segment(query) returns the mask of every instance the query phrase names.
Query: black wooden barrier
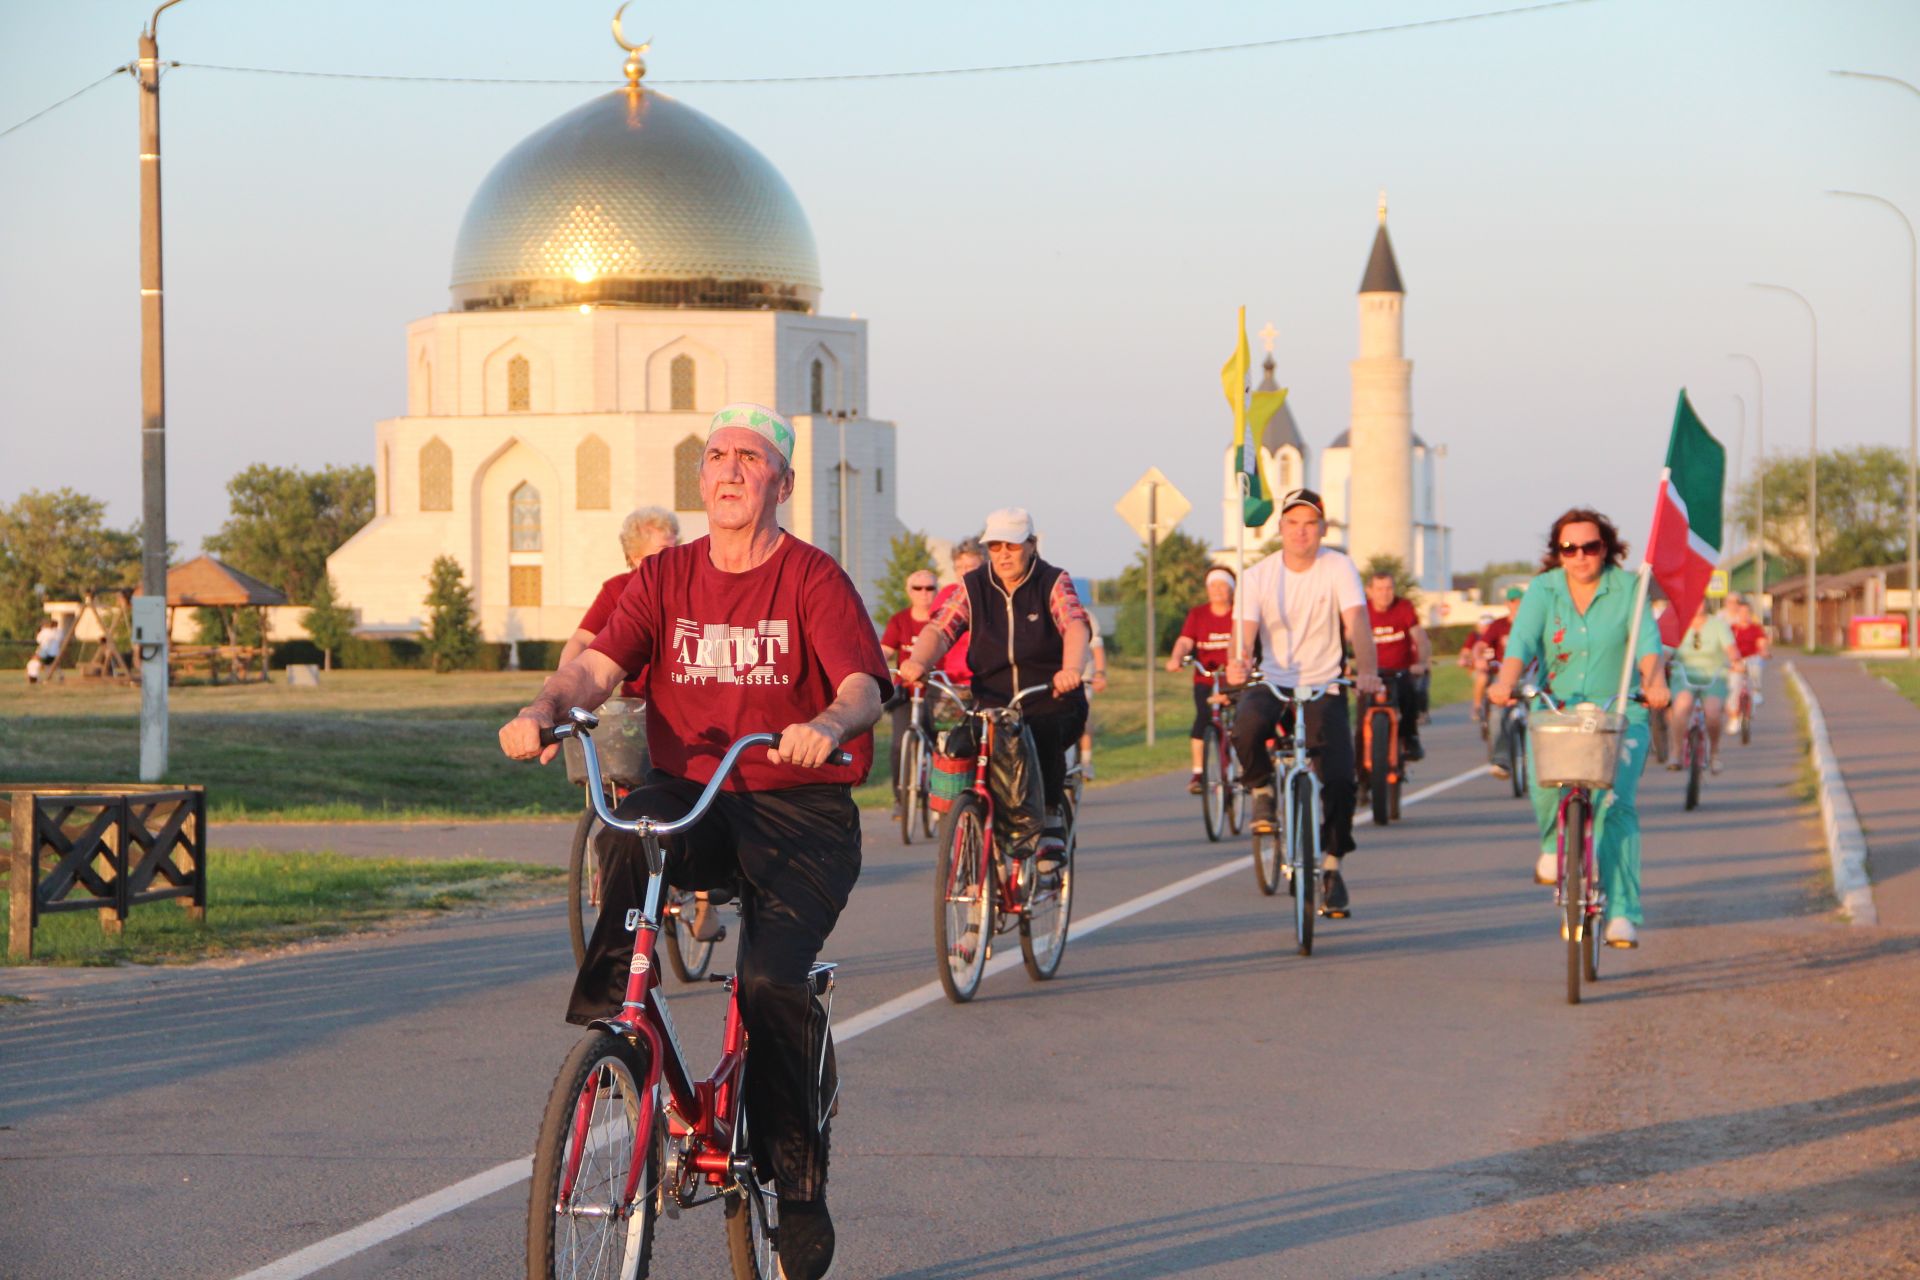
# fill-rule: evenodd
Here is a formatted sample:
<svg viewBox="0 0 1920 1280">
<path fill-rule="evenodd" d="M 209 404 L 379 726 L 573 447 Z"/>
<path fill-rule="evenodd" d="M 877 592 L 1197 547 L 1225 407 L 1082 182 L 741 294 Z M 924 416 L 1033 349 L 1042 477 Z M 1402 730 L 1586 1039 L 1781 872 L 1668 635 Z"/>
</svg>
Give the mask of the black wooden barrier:
<svg viewBox="0 0 1920 1280">
<path fill-rule="evenodd" d="M 99 786 L 58 784 L 0 784 L 0 815 L 9 822 L 13 844 L 7 855 L 10 917 L 9 957 L 31 959 L 34 931 L 42 915 L 68 911 L 97 910 L 104 932 L 117 935 L 135 904 L 177 899 L 193 919 L 204 919 L 206 901 L 204 788 L 138 784 Z"/>
</svg>

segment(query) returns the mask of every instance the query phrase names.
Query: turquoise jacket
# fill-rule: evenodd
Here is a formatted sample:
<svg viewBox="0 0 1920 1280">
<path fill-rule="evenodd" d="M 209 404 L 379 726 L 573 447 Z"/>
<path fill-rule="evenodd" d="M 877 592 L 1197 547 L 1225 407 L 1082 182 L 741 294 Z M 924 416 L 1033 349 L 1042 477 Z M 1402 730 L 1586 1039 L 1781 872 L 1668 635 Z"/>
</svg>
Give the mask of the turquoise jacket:
<svg viewBox="0 0 1920 1280">
<path fill-rule="evenodd" d="M 1569 704 L 1591 702 L 1606 705 L 1618 695 L 1638 576 L 1610 564 L 1604 571 L 1584 616 L 1576 609 L 1568 592 L 1565 570 L 1557 568 L 1535 577 L 1527 588 L 1507 642 L 1505 656 L 1527 662 L 1540 661 L 1554 699 Z M 1639 658 L 1662 653 L 1657 623 L 1648 604 L 1643 603 L 1629 692 L 1640 691 Z M 1629 702 L 1624 709 L 1631 720 L 1645 721 L 1646 707 Z"/>
</svg>

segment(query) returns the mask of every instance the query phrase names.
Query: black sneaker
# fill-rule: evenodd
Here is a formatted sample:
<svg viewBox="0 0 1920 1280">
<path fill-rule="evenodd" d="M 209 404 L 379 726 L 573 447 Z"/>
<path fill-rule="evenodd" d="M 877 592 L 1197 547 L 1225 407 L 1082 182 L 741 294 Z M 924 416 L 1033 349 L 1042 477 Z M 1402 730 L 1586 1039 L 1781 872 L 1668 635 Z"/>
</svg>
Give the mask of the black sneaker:
<svg viewBox="0 0 1920 1280">
<path fill-rule="evenodd" d="M 1050 876 L 1058 872 L 1065 860 L 1065 847 L 1064 830 L 1049 828 L 1044 831 L 1038 844 L 1038 855 L 1035 866 L 1037 873 L 1042 876 Z"/>
<path fill-rule="evenodd" d="M 1273 834 L 1276 826 L 1276 806 L 1275 795 L 1270 787 L 1256 788 L 1253 793 L 1253 831 L 1262 834 Z"/>
<path fill-rule="evenodd" d="M 779 1207 L 778 1230 L 778 1254 L 783 1280 L 823 1280 L 831 1271 L 835 1248 L 835 1232 L 824 1199 L 800 1201 L 781 1198 Z"/>
<path fill-rule="evenodd" d="M 1402 754 L 1404 759 L 1409 762 L 1418 762 L 1424 758 L 1424 749 L 1418 739 L 1409 739 L 1402 742 Z"/>
<path fill-rule="evenodd" d="M 1330 918 L 1342 919 L 1349 917 L 1349 895 L 1340 872 L 1336 870 L 1325 872 L 1323 901 L 1326 913 Z"/>
</svg>

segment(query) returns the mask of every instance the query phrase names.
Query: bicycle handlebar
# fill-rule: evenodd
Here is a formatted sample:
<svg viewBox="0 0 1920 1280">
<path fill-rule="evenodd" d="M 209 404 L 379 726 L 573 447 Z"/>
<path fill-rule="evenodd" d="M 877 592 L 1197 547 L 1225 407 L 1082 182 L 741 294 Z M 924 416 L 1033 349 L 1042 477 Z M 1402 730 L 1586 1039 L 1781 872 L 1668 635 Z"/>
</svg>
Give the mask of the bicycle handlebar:
<svg viewBox="0 0 1920 1280">
<path fill-rule="evenodd" d="M 1355 682 L 1345 676 L 1337 677 L 1323 686 L 1296 686 L 1290 695 L 1283 692 L 1268 679 L 1265 673 L 1256 669 L 1249 674 L 1247 685 L 1266 684 L 1273 689 L 1276 695 L 1297 703 L 1310 702 L 1326 696 L 1343 687 L 1353 687 Z"/>
<path fill-rule="evenodd" d="M 703 818 L 730 775 L 741 755 L 751 747 L 777 745 L 780 736 L 769 731 L 743 735 L 729 747 L 692 809 L 680 819 L 664 822 L 648 818 L 629 820 L 618 818 L 607 804 L 603 786 L 589 785 L 586 789 L 596 815 L 608 827 L 639 834 L 644 826 L 657 836 L 672 835 L 693 826 Z M 590 731 L 598 725 L 598 717 L 580 708 L 572 708 L 568 723 L 541 728 L 541 745 L 552 745 L 568 738 L 576 738 L 584 749 L 588 778 L 597 779 L 601 776 L 596 749 Z M 836 748 L 825 763 L 839 765 L 853 764 L 852 753 Z"/>
</svg>

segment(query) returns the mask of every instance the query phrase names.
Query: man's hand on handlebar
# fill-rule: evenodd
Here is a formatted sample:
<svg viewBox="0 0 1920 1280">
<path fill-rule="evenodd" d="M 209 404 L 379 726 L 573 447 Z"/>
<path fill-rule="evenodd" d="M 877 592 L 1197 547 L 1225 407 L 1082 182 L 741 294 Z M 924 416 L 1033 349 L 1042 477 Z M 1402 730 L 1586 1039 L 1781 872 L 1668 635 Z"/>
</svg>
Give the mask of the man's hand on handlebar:
<svg viewBox="0 0 1920 1280">
<path fill-rule="evenodd" d="M 516 717 L 501 728 L 498 735 L 501 748 L 505 755 L 514 760 L 537 760 L 543 765 L 551 761 L 561 748 L 556 743 L 541 747 L 541 731 L 550 728 L 553 722 L 530 707 L 521 710 Z"/>
<path fill-rule="evenodd" d="M 1064 695 L 1077 689 L 1082 685 L 1081 672 L 1077 669 L 1062 668 L 1054 677 L 1051 683 L 1056 695 Z"/>
<path fill-rule="evenodd" d="M 832 735 L 811 723 L 794 723 L 781 730 L 778 744 L 768 749 L 769 762 L 780 764 L 794 764 L 809 768 L 815 768 L 827 763 L 841 745 Z"/>
<path fill-rule="evenodd" d="M 1492 704 L 1504 707 L 1511 705 L 1514 701 L 1513 685 L 1500 680 L 1495 680 L 1487 689 L 1486 696 Z"/>
<path fill-rule="evenodd" d="M 910 657 L 901 659 L 897 669 L 898 674 L 903 681 L 910 683 L 916 683 L 922 681 L 927 673 L 927 669 Z"/>
<path fill-rule="evenodd" d="M 1353 682 L 1354 688 L 1359 695 L 1370 697 L 1381 693 L 1384 689 L 1384 685 L 1377 671 L 1372 672 L 1362 671 L 1356 673 Z"/>
</svg>

